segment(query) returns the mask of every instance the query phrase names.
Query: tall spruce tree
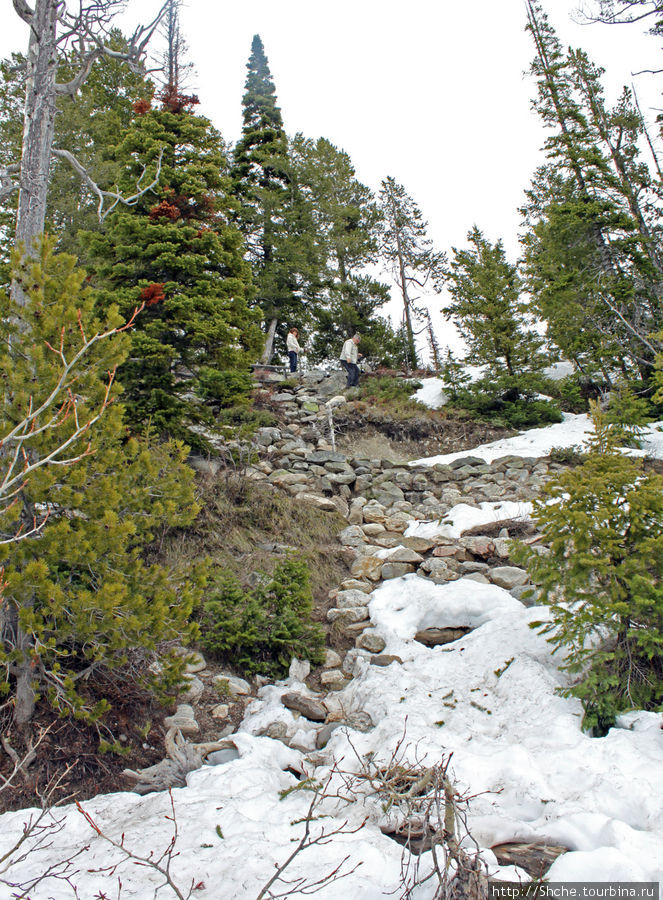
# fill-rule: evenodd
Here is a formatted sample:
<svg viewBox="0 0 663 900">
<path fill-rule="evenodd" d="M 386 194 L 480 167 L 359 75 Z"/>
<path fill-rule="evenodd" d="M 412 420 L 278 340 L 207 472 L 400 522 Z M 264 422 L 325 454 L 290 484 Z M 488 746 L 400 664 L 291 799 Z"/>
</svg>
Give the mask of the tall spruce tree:
<svg viewBox="0 0 663 900">
<path fill-rule="evenodd" d="M 642 120 L 626 90 L 613 110 L 606 109 L 600 82 L 601 73 L 580 50 L 565 53 L 539 3 L 528 2 L 528 27 L 536 45 L 536 55 L 532 70 L 538 82 L 537 108 L 550 133 L 545 145 L 551 163 L 540 170 L 524 210 L 529 231 L 525 238 L 525 269 L 530 289 L 536 298 L 543 298 L 540 313 L 551 325 L 551 334 L 564 352 L 586 368 L 602 372 L 607 380 L 611 369 L 619 368 L 628 377 L 648 386 L 657 349 L 650 336 L 660 329 L 661 309 L 660 191 L 639 156 L 638 143 L 642 134 Z M 585 331 L 579 343 L 577 328 L 569 327 L 569 319 Z"/>
<path fill-rule="evenodd" d="M 48 409 L 33 422 L 26 447 L 32 460 L 46 460 L 20 484 L 21 503 L 6 507 L 0 518 L 0 534 L 12 536 L 21 522 L 28 532 L 36 521 L 38 532 L 10 545 L 0 541 L 0 564 L 5 564 L 0 653 L 0 691 L 12 695 L 16 722 L 23 725 L 31 719 L 39 696 L 44 697 L 59 713 L 95 719 L 108 707 L 98 687 L 98 674 L 107 679 L 132 656 L 146 683 L 149 679 L 148 662 L 161 641 L 186 638 L 190 631 L 186 621 L 197 592 L 190 579 L 146 562 L 145 548 L 163 528 L 189 524 L 195 515 L 192 472 L 184 463 L 186 448 L 127 437 L 117 385 L 109 386 L 108 376 L 126 356 L 130 342 L 126 333 L 98 342 L 65 374 L 64 363 L 73 361 L 87 338 L 124 322 L 115 305 L 108 305 L 101 321 L 94 313 L 94 298 L 72 256 L 53 254 L 50 242 L 43 241 L 38 259 L 26 260 L 14 269 L 26 302 L 19 306 L 5 293 L 0 295 L 0 330 L 4 401 L 0 407 L 0 435 L 4 435 L 53 391 L 64 394 L 58 416 Z M 71 464 L 47 465 L 50 455 L 105 406 L 100 419 L 73 441 L 67 454 Z M 162 687 L 168 687 L 169 671 L 182 667 L 173 660 L 163 670 Z M 10 460 L 6 452 L 0 459 L 0 481 Z"/>
<path fill-rule="evenodd" d="M 468 235 L 469 248 L 460 250 L 455 248 L 447 273 L 447 282 L 452 301 L 444 310 L 445 316 L 453 320 L 468 345 L 467 362 L 472 365 L 488 367 L 491 380 L 506 377 L 517 387 L 519 378 L 544 366 L 545 357 L 540 351 L 543 341 L 533 330 L 529 308 L 522 291 L 522 285 L 515 265 L 508 261 L 501 240 L 492 245 L 475 225 Z"/>
<path fill-rule="evenodd" d="M 288 142 L 272 76 L 260 36 L 253 38 L 243 101 L 243 134 L 235 146 L 231 172 L 234 193 L 239 202 L 238 224 L 245 237 L 256 290 L 256 301 L 263 313 L 267 333 L 262 362 L 270 362 L 277 330 L 282 341 L 293 322 L 302 327 L 308 320 L 307 309 L 316 289 L 316 249 L 306 207 L 302 200 L 289 158 Z"/>
<path fill-rule="evenodd" d="M 443 277 L 444 253 L 436 252 L 427 234 L 428 225 L 415 201 L 393 177 L 389 177 L 382 182 L 379 200 L 384 222 L 380 245 L 382 259 L 386 262 L 402 299 L 403 307 L 403 320 L 406 336 L 405 362 L 407 367 L 415 369 L 419 366 L 414 323 L 420 322 L 428 334 L 432 336 L 432 325 L 426 307 L 417 306 L 417 298 L 413 293 L 434 284 Z"/>
<path fill-rule="evenodd" d="M 229 221 L 228 180 L 223 174 L 227 167 L 221 139 L 208 120 L 191 112 L 196 99 L 180 94 L 174 86 L 165 87 L 158 107 L 149 110 L 141 103 L 113 156 L 123 164 L 123 176 L 128 184 L 137 178 L 146 161 L 153 168 L 161 157 L 161 172 L 158 186 L 129 209 L 116 211 L 102 232 L 90 232 L 85 238 L 85 256 L 101 304 L 116 300 L 125 315 L 143 300 L 147 304 L 131 334 L 131 354 L 121 370 L 127 414 L 135 428 L 149 421 L 159 434 L 181 437 L 194 444 L 200 443 L 194 427 L 211 419 L 209 404 L 230 405 L 250 388 L 249 367 L 261 342 L 257 316 L 248 306 L 250 271 L 244 260 L 242 235 Z"/>
<path fill-rule="evenodd" d="M 323 358 L 330 355 L 330 347 L 339 352 L 344 340 L 356 331 L 362 335 L 362 353 L 391 364 L 400 356 L 398 339 L 388 321 L 378 315 L 378 311 L 389 299 L 389 288 L 370 274 L 370 267 L 378 262 L 381 214 L 372 191 L 358 180 L 350 156 L 322 137 L 315 141 L 299 135 L 293 141 L 292 153 L 296 176 L 302 194 L 310 208 L 321 260 L 320 291 L 315 310 L 315 335 L 312 349 L 314 357 Z"/>
</svg>

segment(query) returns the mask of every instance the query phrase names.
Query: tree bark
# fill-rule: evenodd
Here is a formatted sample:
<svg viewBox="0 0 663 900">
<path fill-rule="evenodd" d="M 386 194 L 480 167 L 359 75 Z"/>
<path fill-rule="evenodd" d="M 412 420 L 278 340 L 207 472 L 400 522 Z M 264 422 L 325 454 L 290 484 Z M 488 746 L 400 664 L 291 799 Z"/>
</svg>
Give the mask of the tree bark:
<svg viewBox="0 0 663 900">
<path fill-rule="evenodd" d="M 265 346 L 261 359 L 261 363 L 265 365 L 269 364 L 273 355 L 273 348 L 276 329 L 279 320 L 275 317 L 271 319 L 266 337 Z"/>
<path fill-rule="evenodd" d="M 57 22 L 58 0 L 37 0 L 32 19 L 27 60 L 26 94 L 17 219 L 16 224 L 16 242 L 29 254 L 34 252 L 35 240 L 43 233 L 46 211 L 47 194 L 56 107 L 57 41 Z M 17 300 L 24 306 L 24 298 L 18 295 Z"/>
</svg>

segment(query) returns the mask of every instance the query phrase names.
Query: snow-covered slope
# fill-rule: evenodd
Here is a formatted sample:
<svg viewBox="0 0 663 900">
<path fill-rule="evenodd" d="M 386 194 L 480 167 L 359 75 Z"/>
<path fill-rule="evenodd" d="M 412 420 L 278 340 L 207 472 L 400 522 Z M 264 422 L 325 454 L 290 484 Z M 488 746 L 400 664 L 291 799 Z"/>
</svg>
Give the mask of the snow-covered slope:
<svg viewBox="0 0 663 900">
<path fill-rule="evenodd" d="M 387 643 L 384 652 L 401 658 L 382 668 L 358 657 L 352 682 L 330 700 L 340 711 L 368 713 L 376 726 L 366 732 L 337 728 L 323 751 L 313 751 L 318 725 L 293 716 L 279 701 L 284 691 L 306 690 L 300 683 L 281 683 L 263 688 L 234 739 L 241 758 L 191 773 L 187 787 L 172 791 L 179 835 L 170 875 L 185 894 L 193 881 L 196 898 L 253 899 L 299 840 L 311 794 L 301 790 L 279 795 L 298 785 L 297 771 L 322 781 L 331 771 L 335 788 L 343 781 L 333 767 L 357 772 L 363 758 L 388 760 L 399 742 L 409 760 L 431 766 L 452 752 L 451 768 L 460 789 L 471 793 L 468 824 L 492 873 L 503 878 L 527 877 L 510 867 L 499 868 L 489 848 L 500 842 L 543 839 L 569 847 L 548 872 L 550 880 L 596 880 L 663 881 L 663 734 L 660 715 L 635 711 L 624 715 L 605 738 L 592 738 L 582 733 L 580 704 L 555 693 L 565 680 L 544 638 L 529 626 L 547 615 L 545 607 L 528 609 L 503 589 L 464 578 L 441 586 L 412 574 L 385 582 L 371 594 L 370 609 L 372 624 Z M 356 834 L 345 834 L 299 853 L 284 877 L 316 880 L 348 857 L 347 868 L 362 864 L 344 880 L 324 887 L 318 896 L 327 900 L 379 900 L 399 885 L 402 848 L 379 830 L 385 816 L 379 799 L 368 796 L 353 804 L 327 799 L 313 828 L 358 828 L 368 815 L 367 823 Z M 107 868 L 124 857 L 96 832 L 74 806 L 56 812 L 64 826 L 11 870 L 11 879 L 20 883 L 81 848 L 86 848 L 72 863 L 69 876 L 82 897 L 116 896 L 118 874 L 122 879 L 122 897 L 147 898 L 163 880 L 154 869 L 128 861 L 114 874 Z M 104 833 L 140 854 L 163 852 L 172 836 L 168 794 L 140 796 L 126 793 L 98 797 L 82 805 Z M 576 442 L 586 431 L 585 417 L 568 417 L 562 426 L 553 426 L 554 444 L 530 432 L 494 453 L 531 455 Z M 473 631 L 454 643 L 430 649 L 413 639 L 417 630 L 435 626 L 471 627 Z M 0 816 L 0 858 L 20 831 L 29 810 Z M 298 729 L 298 751 L 257 733 L 278 720 Z M 32 900 L 72 897 L 68 884 L 51 878 L 29 893 Z M 493 510 L 458 510 L 444 526 L 458 532 L 478 518 L 497 515 Z M 416 891 L 418 900 L 434 896 L 431 882 Z M 12 897 L 12 889 L 0 887 L 0 898 Z M 527 505 L 518 505 L 517 515 L 527 515 Z M 413 526 L 413 533 L 426 532 L 424 524 Z"/>
</svg>

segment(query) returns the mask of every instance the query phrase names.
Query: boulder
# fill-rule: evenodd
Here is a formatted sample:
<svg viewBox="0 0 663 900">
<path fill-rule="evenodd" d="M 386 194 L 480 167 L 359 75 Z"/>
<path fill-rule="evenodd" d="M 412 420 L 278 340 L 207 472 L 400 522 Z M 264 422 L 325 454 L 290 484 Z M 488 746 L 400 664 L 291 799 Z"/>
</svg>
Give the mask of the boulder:
<svg viewBox="0 0 663 900">
<path fill-rule="evenodd" d="M 204 684 L 198 677 L 191 673 L 185 673 L 183 676 L 183 688 L 179 695 L 182 700 L 189 703 L 194 702 L 200 698 L 204 690 Z"/>
<path fill-rule="evenodd" d="M 337 669 L 330 669 L 332 670 L 323 671 L 320 676 L 321 684 L 329 690 L 341 690 L 347 683 L 346 679 L 341 671 Z"/>
<path fill-rule="evenodd" d="M 450 643 L 460 639 L 474 629 L 466 626 L 451 626 L 449 627 L 430 627 L 417 632 L 414 639 L 418 642 L 428 647 L 433 647 Z"/>
<path fill-rule="evenodd" d="M 496 585 L 504 588 L 510 590 L 516 587 L 521 586 L 529 582 L 529 576 L 526 571 L 517 567 L 509 566 L 503 566 L 490 569 L 488 576 L 491 582 Z"/>
<path fill-rule="evenodd" d="M 351 570 L 351 574 L 357 578 L 365 580 L 378 581 L 381 576 L 381 570 L 385 560 L 378 557 L 370 556 L 358 558 L 352 563 Z"/>
<path fill-rule="evenodd" d="M 381 654 L 380 655 L 372 656 L 370 660 L 371 665 L 382 667 L 386 667 L 395 662 L 402 665 L 402 660 L 398 655 Z"/>
<path fill-rule="evenodd" d="M 335 599 L 336 604 L 339 609 L 346 609 L 356 607 L 366 606 L 370 601 L 370 595 L 359 589 L 339 590 Z"/>
<path fill-rule="evenodd" d="M 357 640 L 356 644 L 359 648 L 367 650 L 372 653 L 380 653 L 385 649 L 386 643 L 382 637 L 374 631 L 365 631 Z"/>
<path fill-rule="evenodd" d="M 357 524 L 358 525 L 350 525 L 346 528 L 342 530 L 338 536 L 340 543 L 346 546 L 351 546 L 356 547 L 367 542 L 367 538 L 361 526 Z"/>
<path fill-rule="evenodd" d="M 362 607 L 344 608 L 343 609 L 335 608 L 330 609 L 327 613 L 327 619 L 330 623 L 339 622 L 340 625 L 345 626 L 357 623 L 363 622 L 369 619 L 369 613 L 367 607 L 363 606 Z"/>
<path fill-rule="evenodd" d="M 332 499 L 315 494 L 306 492 L 300 492 L 295 495 L 295 499 L 308 504 L 314 506 L 323 511 L 332 512 L 336 512 L 336 505 Z"/>
<path fill-rule="evenodd" d="M 213 707 L 211 711 L 211 716 L 216 719 L 220 719 L 222 720 L 227 718 L 229 713 L 229 705 L 221 703 Z"/>
<path fill-rule="evenodd" d="M 327 716 L 327 712 L 322 703 L 315 699 L 295 692 L 290 692 L 282 695 L 281 701 L 284 706 L 289 709 L 298 712 L 306 718 L 312 721 L 317 721 L 324 722 Z"/>
<path fill-rule="evenodd" d="M 397 562 L 387 561 L 381 566 L 380 575 L 383 580 L 388 580 L 404 576 L 404 575 L 414 573 L 416 567 L 412 564 L 403 562 Z"/>
<path fill-rule="evenodd" d="M 240 696 L 247 696 L 251 694 L 251 688 L 248 682 L 236 676 L 226 675 L 218 675 L 213 679 L 213 683 L 217 690 L 224 693 L 229 693 L 232 698 L 236 698 Z"/>
<path fill-rule="evenodd" d="M 337 652 L 330 648 L 327 648 L 325 652 L 325 659 L 323 664 L 324 668 L 336 668 L 342 666 L 342 658 Z"/>
</svg>

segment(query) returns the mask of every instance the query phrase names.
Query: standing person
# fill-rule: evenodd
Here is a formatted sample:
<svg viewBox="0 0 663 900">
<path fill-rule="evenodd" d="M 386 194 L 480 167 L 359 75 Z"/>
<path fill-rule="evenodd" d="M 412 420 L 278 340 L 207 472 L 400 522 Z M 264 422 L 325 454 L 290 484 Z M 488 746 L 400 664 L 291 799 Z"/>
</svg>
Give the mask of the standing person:
<svg viewBox="0 0 663 900">
<path fill-rule="evenodd" d="M 297 372 L 298 366 L 298 355 L 301 351 L 301 348 L 298 342 L 298 328 L 292 328 L 287 335 L 286 342 L 290 366 L 290 372 L 293 373 Z"/>
<path fill-rule="evenodd" d="M 340 357 L 341 365 L 346 369 L 347 375 L 347 388 L 357 386 L 359 382 L 358 351 L 358 346 L 360 339 L 360 334 L 356 334 L 345 341 Z"/>
</svg>

